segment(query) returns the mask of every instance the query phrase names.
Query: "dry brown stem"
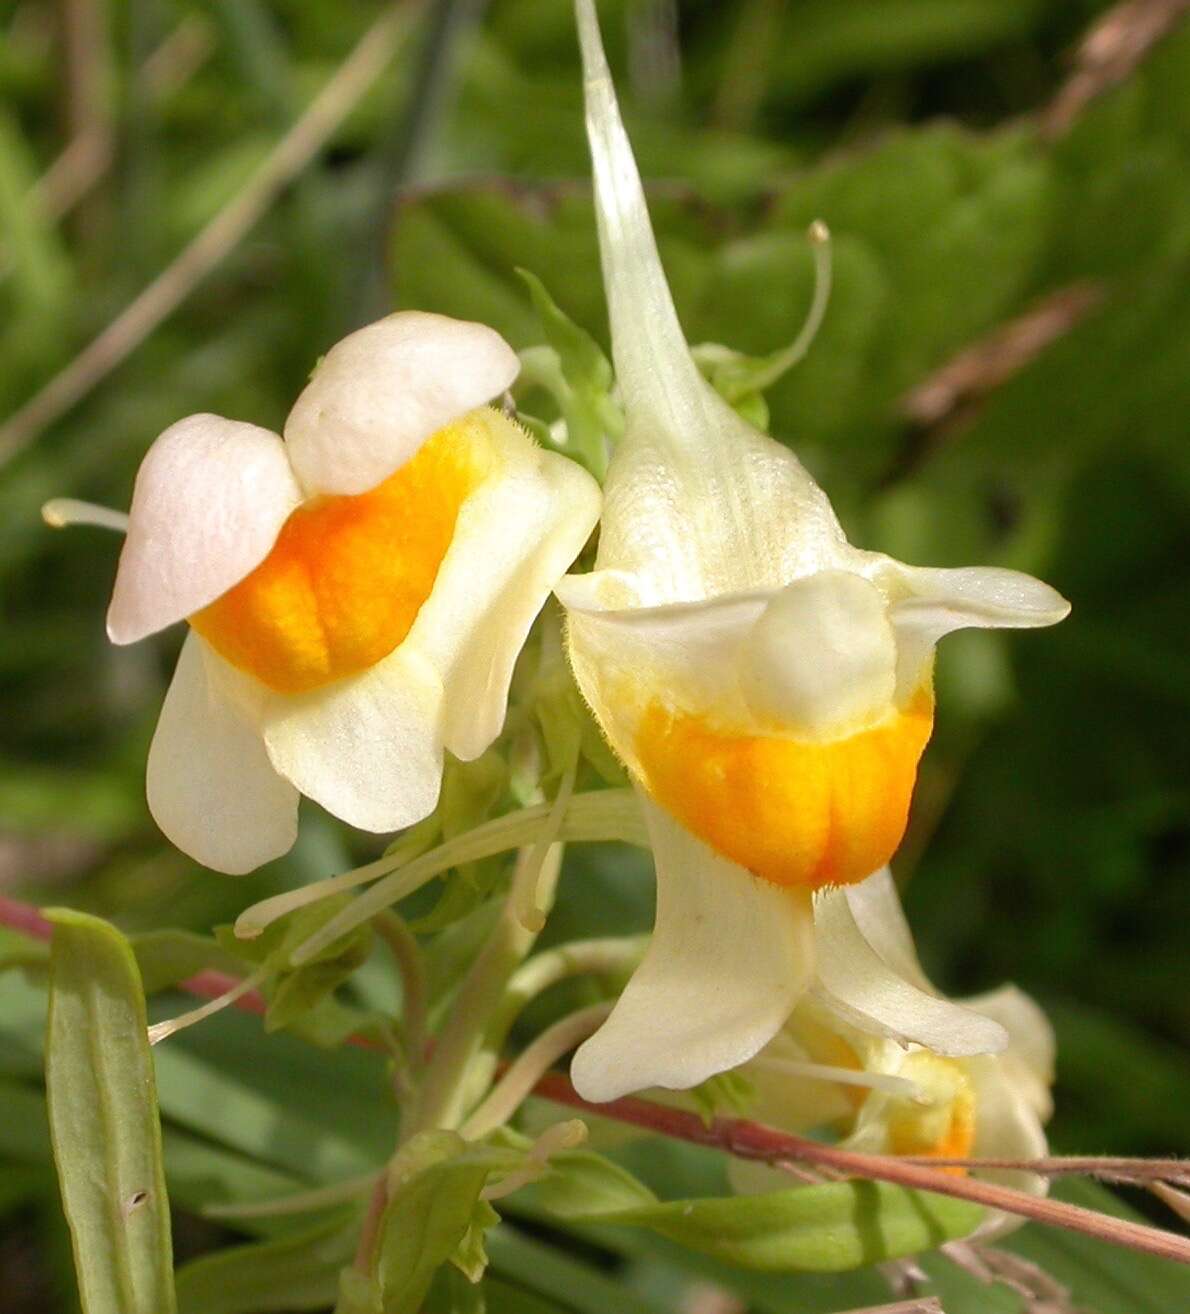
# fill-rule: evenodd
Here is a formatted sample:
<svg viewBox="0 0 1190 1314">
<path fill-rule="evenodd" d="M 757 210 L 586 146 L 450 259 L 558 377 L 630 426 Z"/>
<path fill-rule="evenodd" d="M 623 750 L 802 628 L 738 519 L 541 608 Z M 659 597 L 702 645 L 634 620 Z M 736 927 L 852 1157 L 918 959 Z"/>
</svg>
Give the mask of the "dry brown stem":
<svg viewBox="0 0 1190 1314">
<path fill-rule="evenodd" d="M 1018 317 L 998 327 L 982 339 L 964 349 L 905 396 L 899 408 L 906 417 L 922 426 L 932 426 L 961 416 L 969 419 L 972 405 L 1019 372 L 1051 344 L 1070 331 L 1101 303 L 1103 294 L 1097 283 L 1077 282 L 1048 295 Z"/>
<path fill-rule="evenodd" d="M 1090 29 L 1076 49 L 1073 72 L 1040 117 L 1042 135 L 1051 141 L 1068 131 L 1091 101 L 1128 78 L 1158 42 L 1172 31 L 1190 10 L 1190 0 L 1126 0 L 1107 11 Z"/>
<path fill-rule="evenodd" d="M 0 427 L 0 465 L 9 460 L 74 405 L 113 370 L 150 334 L 237 245 L 265 214 L 289 182 L 305 168 L 389 62 L 405 29 L 406 11 L 415 8 L 411 0 L 387 7 L 310 105 L 237 194 L 190 243 L 87 347 Z"/>
</svg>

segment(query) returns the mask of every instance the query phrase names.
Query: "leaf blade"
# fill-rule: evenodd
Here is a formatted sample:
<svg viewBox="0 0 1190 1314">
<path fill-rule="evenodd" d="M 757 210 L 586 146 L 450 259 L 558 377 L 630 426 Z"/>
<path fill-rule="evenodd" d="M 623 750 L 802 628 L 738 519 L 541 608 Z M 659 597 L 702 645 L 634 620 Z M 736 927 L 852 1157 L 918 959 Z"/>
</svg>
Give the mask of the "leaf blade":
<svg viewBox="0 0 1190 1314">
<path fill-rule="evenodd" d="M 176 1307 L 172 1273 L 172 1249 L 153 1065 L 147 1038 L 144 994 L 131 947 L 121 934 L 102 920 L 65 909 L 48 913 L 55 927 L 51 950 L 51 983 L 46 1055 L 46 1080 L 52 1145 L 73 1246 L 81 1300 L 85 1314 L 172 1314 Z"/>
</svg>

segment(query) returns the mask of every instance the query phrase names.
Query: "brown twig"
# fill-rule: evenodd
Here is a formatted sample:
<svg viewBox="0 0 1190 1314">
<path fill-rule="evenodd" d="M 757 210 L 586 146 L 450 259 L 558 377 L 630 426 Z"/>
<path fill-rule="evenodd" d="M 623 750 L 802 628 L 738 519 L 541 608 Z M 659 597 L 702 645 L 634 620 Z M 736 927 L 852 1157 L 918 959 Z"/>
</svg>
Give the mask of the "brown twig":
<svg viewBox="0 0 1190 1314">
<path fill-rule="evenodd" d="M 365 1275 L 370 1273 L 381 1223 L 388 1201 L 388 1178 L 387 1169 L 378 1174 L 370 1195 L 368 1207 L 362 1223 L 354 1264 L 356 1270 Z"/>
<path fill-rule="evenodd" d="M 1068 131 L 1091 101 L 1128 78 L 1160 40 L 1169 34 L 1190 11 L 1190 0 L 1126 0 L 1107 11 L 1090 29 L 1077 48 L 1073 72 L 1040 116 L 1041 134 L 1048 140 L 1057 139 Z"/>
<path fill-rule="evenodd" d="M 864 1308 L 845 1312 L 845 1314 L 945 1314 L 944 1308 L 938 1298 L 930 1296 L 905 1301 Z"/>
<path fill-rule="evenodd" d="M 638 1126 L 662 1135 L 725 1151 L 736 1156 L 781 1168 L 786 1162 L 822 1165 L 856 1176 L 963 1199 L 1185 1264 L 1190 1264 L 1190 1239 L 1171 1232 L 1117 1218 L 1078 1206 L 1034 1196 L 992 1183 L 957 1177 L 936 1169 L 889 1156 L 862 1153 L 816 1142 L 741 1119 L 716 1119 L 707 1125 L 698 1114 L 631 1097 L 596 1106 L 582 1100 L 562 1073 L 550 1073 L 538 1084 L 535 1094 L 591 1114 Z"/>
<path fill-rule="evenodd" d="M 13 457 L 47 426 L 58 419 L 121 363 L 193 290 L 261 219 L 291 180 L 305 168 L 391 60 L 415 0 L 397 0 L 382 13 L 304 113 L 235 196 L 168 266 L 87 346 L 0 428 L 0 465 Z"/>
<path fill-rule="evenodd" d="M 969 1169 L 1028 1172 L 1047 1177 L 1084 1176 L 1119 1185 L 1147 1186 L 1154 1182 L 1168 1183 L 1178 1186 L 1190 1186 L 1190 1162 L 1176 1159 L 1143 1159 L 1109 1156 L 1052 1156 L 1028 1160 L 997 1158 L 944 1158 L 932 1156 L 903 1156 L 901 1161 L 936 1167 L 958 1167 Z"/>
<path fill-rule="evenodd" d="M 1051 293 L 1023 313 L 962 350 L 905 395 L 897 409 L 918 428 L 883 481 L 888 485 L 908 475 L 948 438 L 969 427 L 979 413 L 985 398 L 1039 357 L 1049 346 L 1072 330 L 1103 302 L 1103 290 L 1096 282 L 1080 281 Z"/>
<path fill-rule="evenodd" d="M 582 1099 L 562 1072 L 549 1072 L 534 1086 L 535 1095 L 596 1116 L 634 1125 L 660 1135 L 719 1150 L 800 1174 L 799 1165 L 810 1164 L 844 1176 L 884 1181 L 909 1188 L 948 1195 L 1090 1236 L 1106 1242 L 1190 1265 L 1190 1239 L 1178 1234 L 1121 1219 L 1072 1204 L 1036 1197 L 1010 1188 L 945 1173 L 933 1159 L 929 1165 L 897 1157 L 863 1153 L 817 1142 L 743 1119 L 716 1118 L 707 1124 L 698 1114 L 633 1097 L 595 1105 Z M 53 928 L 34 907 L 0 896 L 0 924 L 41 940 L 49 939 Z M 222 973 L 207 970 L 182 983 L 180 988 L 203 997 L 224 993 L 238 982 Z M 263 1013 L 266 1001 L 256 992 L 248 992 L 234 1006 L 256 1013 Z M 377 1048 L 376 1042 L 366 1037 L 351 1037 L 348 1042 L 366 1048 Z M 972 1159 L 962 1163 L 977 1168 L 1009 1162 Z M 1023 1162 L 1011 1161 L 1013 1167 L 1027 1167 Z M 1178 1174 L 1186 1167 L 1173 1161 Z M 1066 1159 L 1068 1170 L 1078 1159 Z M 1041 1164 L 1064 1162 L 1042 1159 Z"/>
</svg>

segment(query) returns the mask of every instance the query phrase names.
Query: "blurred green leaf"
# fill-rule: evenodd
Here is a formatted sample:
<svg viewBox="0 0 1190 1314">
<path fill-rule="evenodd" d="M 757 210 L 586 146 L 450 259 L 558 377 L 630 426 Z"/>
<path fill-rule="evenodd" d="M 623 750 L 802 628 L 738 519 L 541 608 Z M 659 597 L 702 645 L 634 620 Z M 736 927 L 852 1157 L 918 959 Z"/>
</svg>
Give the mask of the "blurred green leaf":
<svg viewBox="0 0 1190 1314">
<path fill-rule="evenodd" d="M 144 998 L 131 946 L 114 928 L 96 918 L 61 909 L 47 913 L 54 925 L 46 1067 L 50 1125 L 66 1215 L 71 1227 L 80 1292 L 85 1314 L 169 1314 L 175 1308 L 170 1231 L 153 1066 L 147 1038 Z"/>
<path fill-rule="evenodd" d="M 350 1261 L 355 1249 L 358 1224 L 336 1220 L 274 1240 L 230 1247 L 183 1265 L 177 1272 L 178 1314 L 263 1314 L 267 1311 L 320 1310 L 329 1307 L 336 1298 L 340 1268 Z"/>
<path fill-rule="evenodd" d="M 424 1132 L 404 1147 L 390 1175 L 390 1197 L 381 1222 L 377 1278 L 384 1314 L 417 1314 L 438 1266 L 454 1258 L 460 1246 L 468 1246 L 462 1259 L 471 1274 L 486 1267 L 486 1256 L 476 1249 L 475 1234 L 495 1222 L 494 1211 L 478 1198 L 491 1168 L 467 1153 L 468 1143 L 452 1132 Z"/>
</svg>

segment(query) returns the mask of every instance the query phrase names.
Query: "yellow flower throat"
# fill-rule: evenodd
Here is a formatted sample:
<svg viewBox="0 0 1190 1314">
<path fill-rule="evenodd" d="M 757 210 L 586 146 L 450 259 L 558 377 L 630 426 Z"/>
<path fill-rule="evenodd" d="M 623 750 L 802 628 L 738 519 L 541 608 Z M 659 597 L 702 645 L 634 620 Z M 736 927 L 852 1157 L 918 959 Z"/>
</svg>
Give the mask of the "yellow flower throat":
<svg viewBox="0 0 1190 1314">
<path fill-rule="evenodd" d="M 406 637 L 429 594 L 453 537 L 460 506 L 490 471 L 494 458 L 483 411 L 477 411 L 442 429 L 425 442 L 412 459 L 375 488 L 357 496 L 324 496 L 301 505 L 289 516 L 268 556 L 237 585 L 190 619 L 191 625 L 228 661 L 279 693 L 300 694 L 369 668 L 393 651 Z"/>
<path fill-rule="evenodd" d="M 903 837 L 919 759 L 932 730 L 933 702 L 929 689 L 922 689 L 902 711 L 894 709 L 876 726 L 835 741 L 819 743 L 766 735 L 729 735 L 712 728 L 704 717 L 668 710 L 654 701 L 646 711 L 637 736 L 636 750 L 647 788 L 656 801 L 723 856 L 773 884 L 812 888 L 858 882 L 887 863 Z"/>
</svg>

